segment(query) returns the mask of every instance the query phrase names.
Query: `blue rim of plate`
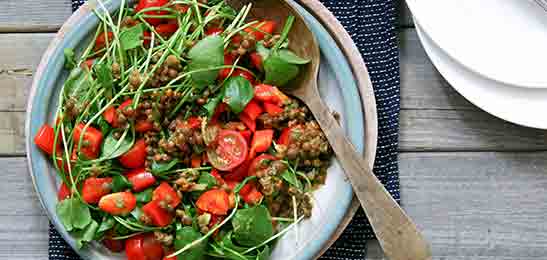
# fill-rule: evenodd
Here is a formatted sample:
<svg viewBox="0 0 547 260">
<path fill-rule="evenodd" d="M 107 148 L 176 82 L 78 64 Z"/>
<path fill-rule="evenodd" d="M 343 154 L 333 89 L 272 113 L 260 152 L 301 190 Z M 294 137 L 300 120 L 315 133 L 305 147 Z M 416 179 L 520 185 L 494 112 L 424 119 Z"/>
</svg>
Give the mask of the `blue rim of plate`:
<svg viewBox="0 0 547 260">
<path fill-rule="evenodd" d="M 44 123 L 53 122 L 53 113 L 57 103 L 56 96 L 60 90 L 60 83 L 65 79 L 66 74 L 63 70 L 64 59 L 63 52 L 64 48 L 76 48 L 79 43 L 86 40 L 88 34 L 98 23 L 98 19 L 90 10 L 90 6 L 97 6 L 97 1 L 88 1 L 83 7 L 76 11 L 59 32 L 48 48 L 51 53 L 47 53 L 42 59 L 39 69 L 43 68 L 41 76 L 34 79 L 28 102 L 25 131 L 26 135 L 26 147 L 29 171 L 39 199 L 49 218 L 62 236 L 83 259 L 92 259 L 95 254 L 87 248 L 76 250 L 75 241 L 64 228 L 56 214 L 55 209 L 57 202 L 56 177 L 49 174 L 51 167 L 48 157 L 41 153 L 33 143 L 32 138 Z M 291 0 L 290 2 L 302 14 L 318 41 L 323 57 L 331 64 L 336 64 L 335 76 L 342 90 L 346 120 L 346 132 L 350 140 L 358 151 L 364 151 L 364 120 L 360 96 L 353 73 L 344 55 L 334 39 L 315 17 L 298 4 Z M 300 254 L 301 259 L 313 259 L 328 243 L 350 207 L 353 196 L 351 184 L 347 182 L 344 195 L 340 200 L 339 207 L 335 208 L 331 218 L 326 223 L 318 238 L 312 241 Z M 106 8 L 111 12 L 118 8 L 120 0 L 114 0 L 104 4 Z M 360 113 L 353 112 L 360 109 Z"/>
</svg>

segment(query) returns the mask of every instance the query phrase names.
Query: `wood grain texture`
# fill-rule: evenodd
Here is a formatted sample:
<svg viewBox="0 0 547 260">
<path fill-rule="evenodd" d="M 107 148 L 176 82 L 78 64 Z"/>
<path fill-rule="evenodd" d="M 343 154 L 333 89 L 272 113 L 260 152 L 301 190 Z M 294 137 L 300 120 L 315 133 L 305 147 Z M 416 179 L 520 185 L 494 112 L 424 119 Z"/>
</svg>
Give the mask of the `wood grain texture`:
<svg viewBox="0 0 547 260">
<path fill-rule="evenodd" d="M 545 189 L 547 185 L 547 152 L 520 153 L 486 152 L 430 153 L 404 153 L 400 154 L 401 187 L 403 206 L 421 229 L 432 245 L 434 259 L 478 259 L 482 260 L 513 259 L 535 260 L 544 259 L 547 252 L 547 196 Z M 4 183 L 0 187 L 5 194 L 1 194 L 3 201 L 12 200 L 12 204 L 0 203 L 0 259 L 45 259 L 47 244 L 47 222 L 33 193 L 28 175 L 24 158 L 0 158 L 0 165 L 4 170 Z M 372 244 L 367 259 L 382 259 L 377 249 Z M 9 213 L 14 210 L 18 210 L 17 214 Z"/>
<path fill-rule="evenodd" d="M 547 137 L 546 132 L 518 126 L 496 118 L 473 106 L 460 95 L 438 74 L 422 49 L 414 29 L 405 29 L 400 32 L 401 56 L 401 83 L 400 150 L 405 151 L 461 151 L 470 150 L 493 151 L 512 151 L 547 150 Z M 0 136 L 0 140 L 4 145 L 0 147 L 0 154 L 24 154 L 23 136 L 24 112 L 28 90 L 31 82 L 31 76 L 5 74 L 0 74 Z M 0 56 L 0 70 L 11 70 L 19 68 L 34 70 L 44 49 L 54 34 L 0 34 Z"/>
<path fill-rule="evenodd" d="M 0 12 L 0 32 L 20 32 L 24 31 L 29 32 L 52 31 L 56 31 L 71 14 L 71 0 L 66 0 L 2 0 L 2 12 Z"/>
</svg>

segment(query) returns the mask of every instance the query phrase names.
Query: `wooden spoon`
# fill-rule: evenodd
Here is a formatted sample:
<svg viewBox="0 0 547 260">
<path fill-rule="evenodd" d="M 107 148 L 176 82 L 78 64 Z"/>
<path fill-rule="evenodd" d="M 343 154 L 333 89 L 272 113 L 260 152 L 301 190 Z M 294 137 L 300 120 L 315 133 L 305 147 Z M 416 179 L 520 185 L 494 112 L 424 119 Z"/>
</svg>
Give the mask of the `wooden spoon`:
<svg viewBox="0 0 547 260">
<path fill-rule="evenodd" d="M 392 260 L 422 260 L 431 259 L 431 252 L 428 244 L 415 225 L 372 172 L 368 165 L 347 139 L 344 131 L 333 116 L 331 111 L 324 103 L 319 94 L 317 83 L 320 60 L 320 51 L 315 38 L 301 15 L 285 0 L 262 0 L 258 1 L 246 0 L 230 0 L 230 4 L 237 8 L 249 3 L 254 4 L 249 16 L 253 18 L 275 20 L 278 25 L 282 26 L 290 14 L 296 18 L 289 35 L 289 48 L 299 56 L 311 59 L 310 63 L 304 67 L 297 78 L 284 87 L 284 91 L 298 98 L 306 104 L 324 132 L 346 175 L 349 179 L 356 195 L 362 206 L 387 257 Z"/>
</svg>

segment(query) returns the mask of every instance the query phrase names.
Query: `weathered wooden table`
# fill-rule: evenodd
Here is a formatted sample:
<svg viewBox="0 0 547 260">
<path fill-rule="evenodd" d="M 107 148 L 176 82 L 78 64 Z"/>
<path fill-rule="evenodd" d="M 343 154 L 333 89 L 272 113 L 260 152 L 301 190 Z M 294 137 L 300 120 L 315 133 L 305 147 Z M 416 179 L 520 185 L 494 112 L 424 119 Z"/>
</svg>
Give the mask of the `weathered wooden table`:
<svg viewBox="0 0 547 260">
<path fill-rule="evenodd" d="M 401 6 L 400 11 L 401 80 L 400 151 L 401 189 L 404 207 L 422 229 L 425 235 L 431 242 L 435 259 L 517 259 L 526 260 L 547 258 L 547 132 L 520 127 L 500 120 L 478 109 L 453 90 L 434 69 L 421 47 L 407 10 Z M 70 0 L 3 0 L 0 18 L 0 165 L 2 171 L 0 185 L 0 259 L 47 259 L 48 221 L 36 197 L 27 171 L 24 146 L 24 119 L 27 93 L 32 79 L 32 72 L 53 35 L 70 13 Z M 376 243 L 370 243 L 368 259 L 381 259 L 380 251 Z"/>
</svg>

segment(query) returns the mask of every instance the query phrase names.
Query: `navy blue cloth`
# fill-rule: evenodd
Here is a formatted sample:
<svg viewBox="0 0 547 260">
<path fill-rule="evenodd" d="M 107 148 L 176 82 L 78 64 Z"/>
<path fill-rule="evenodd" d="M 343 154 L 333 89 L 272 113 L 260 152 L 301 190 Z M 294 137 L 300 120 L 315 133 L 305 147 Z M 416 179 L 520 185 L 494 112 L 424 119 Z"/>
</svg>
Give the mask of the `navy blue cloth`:
<svg viewBox="0 0 547 260">
<path fill-rule="evenodd" d="M 399 56 L 397 42 L 395 0 L 320 0 L 339 20 L 352 37 L 364 58 L 373 84 L 377 104 L 378 118 L 378 146 L 374 171 L 378 177 L 396 200 L 400 200 L 397 157 L 398 145 L 398 125 L 400 105 L 400 89 Z M 363 211 L 360 209 L 342 235 L 335 243 L 320 259 L 363 259 L 366 253 L 364 241 L 375 238 Z M 50 227 L 49 260 L 80 260 L 53 227 Z M 82 4 L 85 0 L 72 0 L 74 11 Z"/>
</svg>

